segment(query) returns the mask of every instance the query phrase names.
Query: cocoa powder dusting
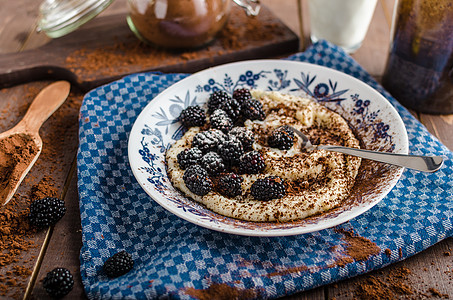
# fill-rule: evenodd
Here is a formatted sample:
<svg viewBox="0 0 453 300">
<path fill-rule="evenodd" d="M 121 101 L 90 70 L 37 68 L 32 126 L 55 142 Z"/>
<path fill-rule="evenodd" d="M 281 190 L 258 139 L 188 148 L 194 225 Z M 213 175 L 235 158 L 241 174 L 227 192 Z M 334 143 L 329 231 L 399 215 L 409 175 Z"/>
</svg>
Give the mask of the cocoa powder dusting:
<svg viewBox="0 0 453 300">
<path fill-rule="evenodd" d="M 448 294 L 444 294 L 440 292 L 440 291 L 435 288 L 429 288 L 428 291 L 429 293 L 430 291 L 431 295 L 436 297 L 448 299 L 449 297 L 449 295 Z"/>
<path fill-rule="evenodd" d="M 386 277 L 382 279 L 372 275 L 366 277 L 364 281 L 358 284 L 355 292 L 356 296 L 360 299 L 369 299 L 373 300 L 388 299 L 390 300 L 402 296 L 414 295 L 414 291 L 407 282 L 411 272 L 408 268 L 404 267 L 400 267 L 391 271 Z"/>
<path fill-rule="evenodd" d="M 4 139 L 0 140 L 0 203 L 1 205 L 10 191 L 7 187 L 9 183 L 15 185 L 19 180 L 22 174 L 31 162 L 38 152 L 38 147 L 28 134 L 15 134 Z"/>
<path fill-rule="evenodd" d="M 8 204 L 0 207 L 0 264 L 2 271 L 0 274 L 0 296 L 10 296 L 17 299 L 22 298 L 22 294 L 16 292 L 10 294 L 12 287 L 17 287 L 24 292 L 27 281 L 32 272 L 29 267 L 24 266 L 24 259 L 26 259 L 27 253 L 30 249 L 38 247 L 35 243 L 35 236 L 37 232 L 36 228 L 31 227 L 28 221 L 29 206 L 31 202 L 46 196 L 56 196 L 58 191 L 55 187 L 53 179 L 48 176 L 44 176 L 39 182 L 31 187 L 28 195 L 15 194 Z M 32 262 L 35 256 L 29 258 Z"/>
<path fill-rule="evenodd" d="M 441 293 L 438 289 L 431 287 L 427 288 L 426 292 L 420 290 L 417 290 L 411 282 L 410 277 L 412 271 L 406 267 L 402 266 L 388 271 L 380 271 L 372 275 L 367 276 L 357 284 L 354 293 L 357 299 L 369 300 L 369 299 L 373 300 L 410 299 L 426 299 L 437 298 L 448 299 L 450 298 L 448 294 Z"/>
<path fill-rule="evenodd" d="M 241 300 L 253 299 L 258 296 L 254 290 L 236 288 L 224 283 L 212 283 L 208 288 L 204 289 L 199 289 L 189 288 L 185 289 L 185 293 L 194 298 L 201 300 L 232 300 L 230 299 Z"/>
<path fill-rule="evenodd" d="M 34 235 L 35 231 L 29 224 L 27 219 L 28 209 L 21 209 L 21 202 L 25 201 L 27 203 L 31 202 L 28 198 L 23 199 L 16 194 L 11 201 L 7 205 L 0 207 L 0 264 L 2 271 L 0 274 L 0 296 L 7 296 L 12 286 L 17 286 L 24 290 L 25 286 L 25 281 L 31 273 L 31 269 L 21 266 L 21 256 L 31 248 L 36 246 L 32 239 Z"/>
<path fill-rule="evenodd" d="M 61 193 L 61 186 L 57 182 L 62 183 L 73 161 L 77 147 L 78 113 L 83 96 L 72 93 L 66 101 L 46 122 L 40 131 L 43 142 L 42 152 L 35 164 L 23 181 L 18 190 L 9 203 L 0 207 L 0 298 L 17 299 L 22 299 L 36 259 L 37 251 L 41 245 L 41 239 L 44 232 L 39 232 L 28 223 L 29 204 L 34 201 L 46 197 L 58 197 Z M 12 141 L 0 143 L 0 192 L 2 188 L 1 183 L 10 179 L 5 176 L 12 167 L 15 161 L 23 162 L 28 153 L 33 153 L 33 148 L 24 147 L 20 145 L 28 145 L 27 137 L 22 142 L 20 137 L 15 136 Z M 22 98 L 18 104 L 14 101 L 4 110 L 0 110 L 0 120 L 4 130 L 11 128 L 25 113 L 29 105 L 41 88 L 33 85 L 24 85 L 23 89 L 17 86 L 18 93 Z"/>
<path fill-rule="evenodd" d="M 239 7 L 232 7 L 231 14 L 225 26 L 216 37 L 218 42 L 201 49 L 181 51 L 168 50 L 147 45 L 137 39 L 132 35 L 125 41 L 117 41 L 112 45 L 95 49 L 81 48 L 68 55 L 65 61 L 65 66 L 80 78 L 91 80 L 104 76 L 112 76 L 136 72 L 166 65 L 183 64 L 191 60 L 208 59 L 227 53 L 243 49 L 252 43 L 261 44 L 275 39 L 284 33 L 284 27 L 273 18 L 266 16 L 265 11 L 256 18 L 248 17 Z M 130 68 L 139 66 L 140 70 Z"/>
<path fill-rule="evenodd" d="M 367 260 L 371 256 L 379 254 L 381 250 L 377 245 L 368 239 L 357 235 L 353 232 L 342 229 L 336 229 L 335 231 L 344 235 L 342 238 L 346 243 L 346 249 L 345 254 L 350 258 L 355 261 L 363 261 Z M 351 262 L 348 260 L 344 261 L 336 261 L 342 264 Z"/>
<path fill-rule="evenodd" d="M 39 183 L 38 184 L 31 187 L 30 194 L 30 198 L 35 200 L 44 198 L 45 197 L 56 197 L 58 193 L 58 189 L 55 186 L 55 184 L 53 180 L 50 176 L 46 175 L 39 181 Z"/>
</svg>

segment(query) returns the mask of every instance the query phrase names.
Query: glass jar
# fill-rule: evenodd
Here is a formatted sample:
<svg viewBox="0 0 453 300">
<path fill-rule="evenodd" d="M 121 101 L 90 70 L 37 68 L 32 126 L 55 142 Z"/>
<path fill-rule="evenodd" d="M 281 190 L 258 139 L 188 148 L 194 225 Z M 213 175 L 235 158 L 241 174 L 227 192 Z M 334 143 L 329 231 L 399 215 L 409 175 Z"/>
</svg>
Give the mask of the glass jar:
<svg viewBox="0 0 453 300">
<path fill-rule="evenodd" d="M 189 48 L 200 47 L 210 42 L 226 23 L 230 10 L 231 0 L 132 0 L 128 0 L 129 12 L 127 19 L 128 24 L 132 31 L 142 40 L 150 43 L 168 48 Z M 70 33 L 96 16 L 111 4 L 115 0 L 44 0 L 40 6 L 40 18 L 37 31 L 44 31 L 49 37 L 57 38 Z M 232 0 L 236 4 L 245 10 L 246 14 L 250 16 L 257 16 L 260 10 L 260 0 Z"/>
<path fill-rule="evenodd" d="M 393 36 L 388 59 L 382 82 L 383 86 L 399 101 L 405 106 L 420 112 L 442 114 L 448 114 L 453 113 L 453 2 L 449 0 L 399 0 L 396 4 L 392 28 Z"/>
<path fill-rule="evenodd" d="M 151 44 L 168 48 L 188 48 L 201 47 L 213 40 L 216 34 L 222 29 L 226 22 L 230 12 L 230 0 L 128 0 L 130 14 L 127 19 L 130 28 L 140 39 Z"/>
<path fill-rule="evenodd" d="M 37 30 L 45 32 L 48 37 L 57 38 L 68 34 L 95 17 L 110 5 L 115 0 L 44 0 L 40 6 L 40 18 L 38 23 Z"/>
</svg>

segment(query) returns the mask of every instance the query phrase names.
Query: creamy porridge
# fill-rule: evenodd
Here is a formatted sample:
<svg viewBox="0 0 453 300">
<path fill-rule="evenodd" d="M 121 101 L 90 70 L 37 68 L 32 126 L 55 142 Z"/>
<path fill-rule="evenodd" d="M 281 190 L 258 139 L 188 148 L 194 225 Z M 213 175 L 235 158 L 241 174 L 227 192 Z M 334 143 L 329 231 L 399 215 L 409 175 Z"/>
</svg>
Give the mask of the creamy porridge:
<svg viewBox="0 0 453 300">
<path fill-rule="evenodd" d="M 302 148 L 297 136 L 285 128 L 286 124 L 300 130 L 308 136 L 313 144 L 333 144 L 359 148 L 359 143 L 345 120 L 339 115 L 311 100 L 291 95 L 253 90 L 251 95 L 255 102 L 239 101 L 242 116 L 235 116 L 233 111 L 238 106 L 220 104 L 221 111 L 215 106 L 216 98 L 208 103 L 206 122 L 193 123 L 201 126 L 191 126 L 180 140 L 173 144 L 166 154 L 168 175 L 173 185 L 187 196 L 201 203 L 213 211 L 222 215 L 247 221 L 262 222 L 270 221 L 285 222 L 301 219 L 329 210 L 339 205 L 348 196 L 353 185 L 361 162 L 360 158 L 323 150 L 308 152 Z M 191 120 L 205 117 L 199 108 L 195 112 L 186 112 L 184 117 Z M 261 107 L 263 114 L 256 112 L 256 107 Z"/>
</svg>

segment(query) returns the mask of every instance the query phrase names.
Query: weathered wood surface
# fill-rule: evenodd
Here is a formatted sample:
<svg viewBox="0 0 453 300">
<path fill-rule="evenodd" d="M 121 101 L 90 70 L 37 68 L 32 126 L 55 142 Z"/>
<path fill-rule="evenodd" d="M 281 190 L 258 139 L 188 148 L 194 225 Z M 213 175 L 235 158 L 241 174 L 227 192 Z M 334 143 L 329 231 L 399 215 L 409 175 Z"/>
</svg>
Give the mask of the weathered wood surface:
<svg viewBox="0 0 453 300">
<path fill-rule="evenodd" d="M 20 254 L 18 263 L 34 271 L 27 277 L 18 279 L 20 284 L 9 287 L 7 298 L 41 299 L 46 297 L 41 281 L 47 272 L 55 267 L 67 267 L 75 276 L 75 286 L 68 299 L 80 299 L 84 297 L 79 271 L 79 251 L 81 244 L 80 219 L 78 205 L 75 166 L 75 157 L 77 146 L 77 116 L 82 94 L 73 92 L 71 100 L 61 108 L 59 113 L 64 115 L 64 125 L 60 118 L 51 117 L 43 126 L 40 132 L 46 145 L 56 151 L 43 153 L 17 193 L 26 197 L 32 187 L 46 174 L 51 175 L 55 182 L 56 193 L 65 200 L 68 210 L 66 216 L 52 229 L 35 233 L 32 238 L 36 246 Z M 371 274 L 383 280 L 394 270 L 403 267 L 410 269 L 409 281 L 413 289 L 427 298 L 434 297 L 427 289 L 434 288 L 441 293 L 453 297 L 452 275 L 453 263 L 451 253 L 453 245 L 453 240 L 449 238 L 418 254 L 397 264 L 385 268 Z M 50 43 L 49 39 L 41 33 L 35 32 L 39 1 L 25 0 L 3 1 L 0 13 L 0 54 L 17 53 L 36 49 Z M 352 55 L 366 70 L 379 79 L 384 69 L 389 41 L 391 12 L 393 8 L 393 0 L 379 0 L 369 31 L 362 47 Z M 0 130 L 3 131 L 18 123 L 36 92 L 50 82 L 34 82 L 0 90 Z M 302 27 L 298 22 L 297 0 L 262 0 L 273 13 L 302 38 L 306 46 L 309 27 L 306 0 L 302 1 Z M 354 298 L 357 285 L 366 281 L 369 275 L 365 275 L 287 297 L 285 299 L 349 299 Z M 453 150 L 453 115 L 440 116 L 415 114 L 423 124 L 449 148 Z M 124 13 L 126 9 L 126 0 L 118 0 L 100 15 L 106 17 Z M 55 140 L 55 135 L 63 125 L 66 133 L 63 138 Z M 8 272 L 8 267 L 0 269 L 0 276 Z"/>
</svg>

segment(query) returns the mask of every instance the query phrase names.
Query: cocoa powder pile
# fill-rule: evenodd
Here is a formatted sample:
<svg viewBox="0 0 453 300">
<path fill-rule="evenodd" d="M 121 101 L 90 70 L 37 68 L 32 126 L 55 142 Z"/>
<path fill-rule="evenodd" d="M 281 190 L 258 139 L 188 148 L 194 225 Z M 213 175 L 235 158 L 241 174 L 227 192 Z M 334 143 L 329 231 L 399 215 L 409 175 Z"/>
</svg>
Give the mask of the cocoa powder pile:
<svg viewBox="0 0 453 300">
<path fill-rule="evenodd" d="M 3 204 L 10 190 L 6 188 L 9 185 L 15 185 L 19 180 L 22 174 L 26 169 L 37 154 L 39 150 L 37 146 L 30 136 L 25 134 L 16 134 L 0 140 L 0 204 Z"/>
<path fill-rule="evenodd" d="M 374 243 L 368 239 L 364 237 L 356 235 L 353 231 L 349 231 L 342 229 L 336 229 L 337 232 L 343 234 L 342 238 L 346 244 L 346 248 L 345 252 L 346 256 L 341 258 L 336 261 L 337 265 L 344 266 L 348 263 L 355 261 L 365 261 L 372 256 L 380 253 L 381 249 Z"/>
<path fill-rule="evenodd" d="M 366 277 L 364 281 L 358 284 L 355 291 L 355 295 L 360 299 L 367 300 L 387 300 L 404 298 L 413 299 L 429 299 L 433 298 L 444 299 L 449 299 L 449 295 L 441 293 L 440 291 L 432 287 L 427 288 L 426 292 L 418 290 L 411 285 L 410 276 L 413 273 L 407 268 L 402 266 L 391 271 L 385 276 L 379 276 L 370 275 Z M 383 275 L 382 270 L 379 274 Z"/>
<path fill-rule="evenodd" d="M 395 299 L 400 296 L 408 296 L 414 294 L 414 291 L 407 283 L 409 275 L 412 273 L 408 268 L 402 267 L 391 271 L 386 277 L 382 279 L 378 277 L 370 275 L 366 277 L 363 283 L 358 284 L 357 288 L 355 292 L 356 296 L 360 299 Z"/>
</svg>

